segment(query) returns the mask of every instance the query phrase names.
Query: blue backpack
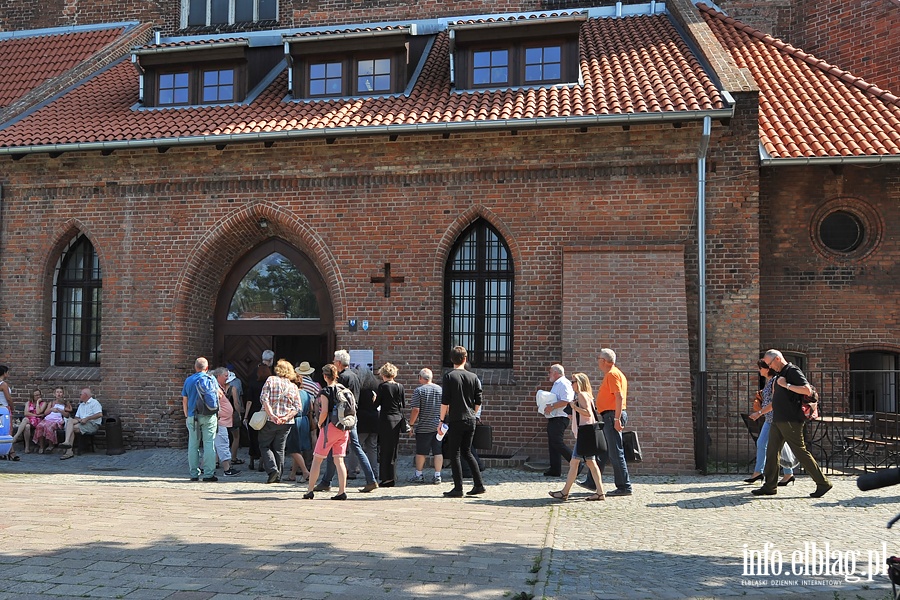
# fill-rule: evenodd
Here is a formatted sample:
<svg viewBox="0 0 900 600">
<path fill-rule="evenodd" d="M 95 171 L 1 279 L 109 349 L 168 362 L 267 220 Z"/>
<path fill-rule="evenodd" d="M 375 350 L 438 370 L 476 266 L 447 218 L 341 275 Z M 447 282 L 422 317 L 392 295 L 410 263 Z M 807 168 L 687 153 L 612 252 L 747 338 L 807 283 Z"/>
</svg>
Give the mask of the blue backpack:
<svg viewBox="0 0 900 600">
<path fill-rule="evenodd" d="M 207 373 L 202 373 L 196 382 L 196 387 L 198 394 L 198 398 L 195 407 L 195 416 L 208 416 L 217 415 L 219 409 L 218 398 L 218 384 L 212 376 Z"/>
</svg>

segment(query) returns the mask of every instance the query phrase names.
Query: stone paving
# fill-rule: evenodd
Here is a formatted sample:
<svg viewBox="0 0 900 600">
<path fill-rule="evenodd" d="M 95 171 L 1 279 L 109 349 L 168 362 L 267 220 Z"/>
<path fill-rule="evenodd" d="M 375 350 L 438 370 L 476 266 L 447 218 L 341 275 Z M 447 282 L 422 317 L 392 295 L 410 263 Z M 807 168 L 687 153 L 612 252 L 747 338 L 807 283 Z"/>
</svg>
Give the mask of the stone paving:
<svg viewBox="0 0 900 600">
<path fill-rule="evenodd" d="M 0 461 L 0 492 L 5 510 L 0 526 L 0 598 L 108 598 L 190 600 L 254 598 L 363 599 L 401 598 L 588 599 L 761 597 L 801 596 L 825 599 L 891 598 L 891 586 L 883 572 L 883 554 L 900 554 L 900 536 L 884 526 L 900 507 L 900 487 L 860 494 L 853 478 L 834 478 L 836 488 L 821 500 L 806 497 L 815 486 L 805 477 L 773 497 L 754 498 L 739 477 L 636 477 L 634 496 L 593 503 L 581 501 L 588 493 L 576 487 L 568 503 L 551 500 L 546 494 L 563 483 L 525 470 L 489 469 L 485 475 L 489 493 L 476 499 L 444 499 L 440 493 L 450 485 L 406 484 L 364 495 L 351 488 L 347 502 L 331 502 L 329 493 L 319 493 L 312 502 L 300 499 L 304 489 L 292 484 L 264 485 L 262 473 L 252 472 L 216 483 L 188 482 L 184 449 L 133 450 L 119 456 L 91 454 L 60 462 L 57 455 L 25 455 L 19 463 Z M 754 568 L 769 570 L 745 574 L 745 556 L 753 556 Z M 828 544 L 828 574 L 821 574 L 822 549 Z M 879 574 L 868 577 L 870 554 Z"/>
</svg>

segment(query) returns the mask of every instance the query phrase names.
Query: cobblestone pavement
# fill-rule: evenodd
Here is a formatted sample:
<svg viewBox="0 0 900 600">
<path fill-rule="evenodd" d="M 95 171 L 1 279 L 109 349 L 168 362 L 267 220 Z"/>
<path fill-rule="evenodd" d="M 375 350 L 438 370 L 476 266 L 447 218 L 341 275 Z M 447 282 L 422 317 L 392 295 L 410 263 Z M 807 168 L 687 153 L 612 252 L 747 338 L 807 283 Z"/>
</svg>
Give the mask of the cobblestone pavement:
<svg viewBox="0 0 900 600">
<path fill-rule="evenodd" d="M 754 498 L 739 477 L 636 477 L 635 495 L 591 503 L 580 500 L 588 494 L 576 487 L 568 503 L 553 501 L 546 493 L 563 485 L 538 473 L 508 469 L 487 470 L 488 494 L 477 498 L 445 499 L 439 494 L 451 485 L 406 484 L 364 495 L 351 488 L 349 502 L 329 502 L 330 493 L 319 493 L 313 501 L 301 500 L 303 489 L 291 484 L 263 485 L 263 473 L 252 472 L 216 483 L 188 482 L 184 449 L 137 450 L 118 456 L 88 455 L 61 462 L 56 455 L 26 455 L 20 463 L 0 462 L 0 492 L 5 510 L 0 522 L 0 598 L 62 598 L 85 597 L 181 600 L 265 598 L 551 598 L 565 600 L 604 598 L 686 598 L 799 596 L 830 599 L 891 598 L 891 586 L 883 572 L 884 555 L 900 554 L 900 536 L 884 526 L 899 508 L 900 487 L 861 494 L 852 478 L 834 478 L 836 488 L 821 500 L 807 498 L 814 485 L 805 476 L 773 498 Z M 752 556 L 761 573 L 745 574 L 745 556 Z"/>
</svg>

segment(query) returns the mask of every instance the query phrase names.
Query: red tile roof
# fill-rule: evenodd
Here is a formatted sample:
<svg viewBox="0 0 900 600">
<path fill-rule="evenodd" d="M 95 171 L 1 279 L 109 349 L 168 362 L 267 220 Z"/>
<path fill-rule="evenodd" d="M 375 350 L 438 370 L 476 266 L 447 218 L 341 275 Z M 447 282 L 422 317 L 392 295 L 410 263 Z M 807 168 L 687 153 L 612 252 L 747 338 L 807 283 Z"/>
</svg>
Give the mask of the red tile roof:
<svg viewBox="0 0 900 600">
<path fill-rule="evenodd" d="M 112 28 L 70 32 L 54 35 L 23 35 L 0 40 L 0 108 L 7 106 L 20 98 L 37 86 L 52 78 L 63 74 L 119 38 L 124 30 L 123 26 Z"/>
<path fill-rule="evenodd" d="M 604 117 L 630 118 L 627 114 L 676 119 L 700 118 L 683 111 L 728 111 L 718 91 L 665 14 L 589 20 L 582 26 L 580 70 L 584 83 L 536 88 L 453 92 L 449 77 L 449 35 L 439 33 L 410 95 L 286 103 L 287 75 L 284 71 L 250 104 L 157 110 L 134 110 L 139 94 L 136 68 L 124 61 L 101 73 L 49 105 L 0 131 L 0 148 L 121 141 L 146 146 L 153 140 L 241 135 L 269 132 L 276 136 L 366 134 L 366 129 L 345 129 L 389 126 L 421 130 L 433 126 L 462 125 L 474 128 L 486 120 L 507 128 L 565 123 L 578 124 Z"/>
<path fill-rule="evenodd" d="M 900 154 L 900 101 L 898 97 L 783 42 L 737 21 L 703 4 L 698 4 L 698 8 L 720 42 L 731 54 L 738 65 L 751 71 L 760 90 L 759 101 L 760 138 L 765 152 L 774 159 L 883 156 Z"/>
</svg>

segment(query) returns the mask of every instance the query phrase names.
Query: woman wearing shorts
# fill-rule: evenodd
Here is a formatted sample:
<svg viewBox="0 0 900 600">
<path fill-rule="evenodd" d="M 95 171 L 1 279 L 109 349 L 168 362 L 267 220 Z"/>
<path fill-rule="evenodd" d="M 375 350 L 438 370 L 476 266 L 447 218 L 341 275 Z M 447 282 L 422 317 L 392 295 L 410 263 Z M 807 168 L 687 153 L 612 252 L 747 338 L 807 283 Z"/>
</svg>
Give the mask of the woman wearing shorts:
<svg viewBox="0 0 900 600">
<path fill-rule="evenodd" d="M 314 487 L 319 477 L 321 465 L 331 451 L 338 477 L 339 487 L 338 494 L 332 497 L 333 500 L 347 500 L 346 489 L 347 473 L 344 461 L 349 438 L 349 431 L 340 430 L 330 422 L 331 406 L 332 399 L 336 398 L 337 394 L 336 382 L 338 373 L 335 366 L 327 363 L 322 369 L 323 376 L 326 384 L 316 399 L 318 406 L 318 422 L 320 433 L 317 440 L 308 482 L 308 492 L 302 497 L 309 500 L 314 498 Z"/>
</svg>

